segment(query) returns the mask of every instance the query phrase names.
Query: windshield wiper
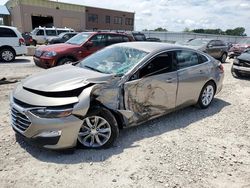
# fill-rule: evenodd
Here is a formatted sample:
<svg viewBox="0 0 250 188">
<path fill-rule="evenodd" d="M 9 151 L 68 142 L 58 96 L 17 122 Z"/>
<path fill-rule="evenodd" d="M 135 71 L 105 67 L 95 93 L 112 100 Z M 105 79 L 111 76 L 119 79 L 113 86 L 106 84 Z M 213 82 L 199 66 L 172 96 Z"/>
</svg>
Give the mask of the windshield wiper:
<svg viewBox="0 0 250 188">
<path fill-rule="evenodd" d="M 103 72 L 99 70 L 89 66 L 85 65 L 83 66 L 87 68 L 88 68 L 88 69 L 102 73 L 103 73 Z"/>
</svg>

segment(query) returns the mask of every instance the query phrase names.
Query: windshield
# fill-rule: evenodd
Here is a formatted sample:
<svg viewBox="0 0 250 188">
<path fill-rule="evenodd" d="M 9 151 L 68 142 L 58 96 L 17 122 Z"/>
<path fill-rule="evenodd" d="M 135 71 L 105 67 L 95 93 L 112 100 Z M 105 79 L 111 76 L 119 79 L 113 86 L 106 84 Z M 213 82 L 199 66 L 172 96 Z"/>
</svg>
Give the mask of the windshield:
<svg viewBox="0 0 250 188">
<path fill-rule="evenodd" d="M 66 43 L 71 44 L 79 45 L 87 41 L 87 40 L 91 34 L 92 33 L 81 33 L 77 35 L 68 40 Z"/>
<path fill-rule="evenodd" d="M 239 44 L 250 44 L 250 39 L 243 39 L 241 40 L 240 40 Z"/>
<path fill-rule="evenodd" d="M 147 55 L 148 53 L 143 51 L 131 48 L 125 47 L 113 46 L 115 47 L 109 47 L 97 52 L 81 61 L 79 64 L 80 67 L 90 69 L 99 72 L 107 74 L 114 74 L 120 76 L 121 76 L 125 74 L 135 65 Z"/>
<path fill-rule="evenodd" d="M 66 34 L 66 32 L 62 32 L 64 33 L 61 33 L 57 36 L 61 38 Z"/>
<path fill-rule="evenodd" d="M 188 45 L 195 46 L 200 46 L 207 45 L 209 41 L 209 40 L 195 39 L 193 41 L 192 39 L 189 43 L 188 41 Z"/>
</svg>

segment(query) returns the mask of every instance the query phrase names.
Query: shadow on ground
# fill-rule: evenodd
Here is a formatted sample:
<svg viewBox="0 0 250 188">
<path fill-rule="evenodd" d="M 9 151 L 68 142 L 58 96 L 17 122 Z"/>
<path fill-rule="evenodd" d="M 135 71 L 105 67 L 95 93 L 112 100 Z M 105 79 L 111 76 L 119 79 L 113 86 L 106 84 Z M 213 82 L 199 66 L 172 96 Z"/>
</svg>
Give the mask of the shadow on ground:
<svg viewBox="0 0 250 188">
<path fill-rule="evenodd" d="M 104 161 L 110 157 L 118 154 L 122 153 L 125 149 L 135 147 L 141 147 L 134 143 L 145 138 L 156 137 L 167 132 L 172 131 L 177 129 L 181 129 L 186 127 L 193 123 L 209 117 L 220 112 L 226 106 L 231 104 L 220 99 L 215 98 L 214 101 L 208 109 L 203 110 L 193 107 L 189 107 L 172 113 L 148 122 L 138 126 L 125 129 L 121 130 L 119 137 L 115 144 L 112 148 L 106 149 L 97 150 L 93 149 L 77 149 L 74 153 L 68 154 L 56 151 L 52 151 L 39 148 L 23 139 L 20 135 L 16 135 L 17 142 L 28 152 L 34 157 L 41 161 L 48 162 L 63 164 L 74 164 L 78 163 L 91 162 L 99 162 Z M 209 124 L 205 124 L 202 126 L 210 126 Z"/>
<path fill-rule="evenodd" d="M 24 57 L 18 57 L 20 58 L 16 58 L 13 62 L 3 62 L 1 59 L 0 62 L 2 64 L 13 64 L 18 63 L 16 64 L 21 63 L 31 63 L 31 60 Z"/>
</svg>

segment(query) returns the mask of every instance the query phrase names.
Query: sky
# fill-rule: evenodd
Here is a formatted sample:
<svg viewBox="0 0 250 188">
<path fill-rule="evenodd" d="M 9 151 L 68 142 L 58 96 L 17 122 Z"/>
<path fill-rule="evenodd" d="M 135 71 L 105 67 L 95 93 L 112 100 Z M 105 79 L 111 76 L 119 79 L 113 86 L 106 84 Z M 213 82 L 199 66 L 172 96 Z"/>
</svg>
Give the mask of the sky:
<svg viewBox="0 0 250 188">
<path fill-rule="evenodd" d="M 60 2 L 72 3 L 104 8 L 121 10 L 124 11 L 135 12 L 135 30 L 140 31 L 144 29 L 154 29 L 160 27 L 165 28 L 169 31 L 182 31 L 186 28 L 192 29 L 205 28 L 215 29 L 219 28 L 223 30 L 236 28 L 237 27 L 244 27 L 249 37 L 250 35 L 250 0 L 119 0 L 115 1 L 107 0 L 69 0 L 57 0 Z M 8 1 L 6 0 L 0 0 L 0 5 Z"/>
</svg>

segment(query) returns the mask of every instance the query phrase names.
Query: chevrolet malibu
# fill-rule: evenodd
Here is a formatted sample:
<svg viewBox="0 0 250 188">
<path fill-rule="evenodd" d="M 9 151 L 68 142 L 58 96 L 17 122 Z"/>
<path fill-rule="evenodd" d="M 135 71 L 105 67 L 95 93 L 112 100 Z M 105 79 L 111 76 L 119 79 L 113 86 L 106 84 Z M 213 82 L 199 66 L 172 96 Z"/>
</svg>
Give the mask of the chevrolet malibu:
<svg viewBox="0 0 250 188">
<path fill-rule="evenodd" d="M 149 42 L 136 42 L 115 44 L 95 53 L 74 65 L 70 64 L 53 68 L 23 80 L 13 91 L 10 98 L 12 126 L 16 132 L 46 148 L 53 149 L 64 149 L 74 147 L 78 145 L 85 148 L 106 148 L 111 146 L 115 141 L 121 129 L 130 126 L 137 125 L 175 110 L 192 105 L 196 105 L 203 109 L 208 107 L 213 100 L 215 94 L 221 91 L 224 73 L 221 63 L 205 53 L 188 48 L 161 43 Z"/>
</svg>

